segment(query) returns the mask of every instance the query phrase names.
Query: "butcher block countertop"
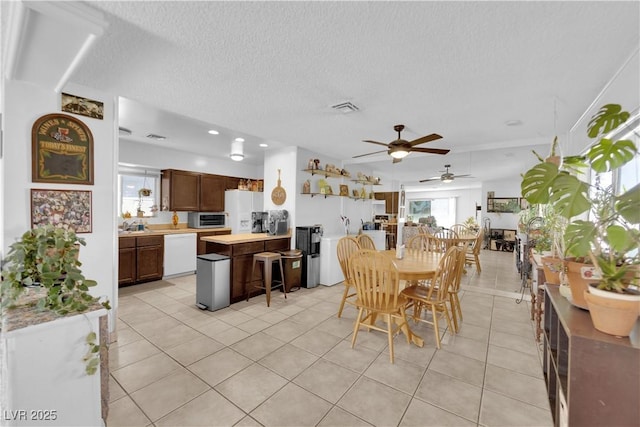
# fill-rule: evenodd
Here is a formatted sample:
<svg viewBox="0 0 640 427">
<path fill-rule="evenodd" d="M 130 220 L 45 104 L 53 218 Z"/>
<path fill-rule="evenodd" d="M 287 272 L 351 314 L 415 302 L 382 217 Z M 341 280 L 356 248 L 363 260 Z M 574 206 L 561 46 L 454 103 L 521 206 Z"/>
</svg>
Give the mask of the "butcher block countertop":
<svg viewBox="0 0 640 427">
<path fill-rule="evenodd" d="M 210 242 L 227 245 L 231 245 L 243 243 L 265 241 L 287 238 L 291 237 L 290 233 L 279 235 L 270 235 L 267 233 L 244 233 L 242 234 L 219 235 L 211 236 L 206 236 L 201 238 L 202 241 Z"/>
</svg>

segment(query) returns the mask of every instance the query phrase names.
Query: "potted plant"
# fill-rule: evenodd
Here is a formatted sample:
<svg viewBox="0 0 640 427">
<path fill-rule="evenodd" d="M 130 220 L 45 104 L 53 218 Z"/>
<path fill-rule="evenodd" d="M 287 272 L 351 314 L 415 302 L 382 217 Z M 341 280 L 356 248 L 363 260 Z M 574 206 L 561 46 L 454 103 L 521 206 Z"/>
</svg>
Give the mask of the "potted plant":
<svg viewBox="0 0 640 427">
<path fill-rule="evenodd" d="M 39 311 L 49 310 L 60 316 L 84 313 L 99 301 L 88 292 L 89 288 L 96 285 L 96 281 L 85 278 L 80 269 L 81 263 L 78 258 L 80 245 L 86 245 L 84 239 L 78 237 L 74 231 L 55 227 L 50 224 L 34 228 L 26 232 L 10 246 L 3 272 L 2 284 L 0 290 L 1 304 L 3 311 L 19 307 L 24 308 L 25 304 L 21 298 L 28 288 L 37 288 L 35 298 L 28 298 L 26 304 Z M 91 332 L 87 338 L 87 342 L 92 349 L 85 358 L 87 373 L 91 374 L 96 372 L 98 362 L 95 341 L 95 333 Z M 109 301 L 101 302 L 103 308 L 110 309 Z"/>
<path fill-rule="evenodd" d="M 62 315 L 72 312 L 82 312 L 98 299 L 88 293 L 89 287 L 97 285 L 96 281 L 85 278 L 80 269 L 81 263 L 78 258 L 80 245 L 86 245 L 84 239 L 78 237 L 74 231 L 55 227 L 51 225 L 45 225 L 31 229 L 23 234 L 21 238 L 12 244 L 5 260 L 6 264 L 3 271 L 2 292 L 2 307 L 10 307 L 28 287 L 40 286 L 46 290 L 46 295 L 38 300 L 37 307 L 41 309 L 48 309 Z"/>
<path fill-rule="evenodd" d="M 638 228 L 640 221 L 640 183 L 617 194 L 615 189 L 600 184 L 601 174 L 618 170 L 637 155 L 637 147 L 631 140 L 610 138 L 630 115 L 617 104 L 609 104 L 602 107 L 592 118 L 588 126 L 588 136 L 596 141 L 584 156 L 564 157 L 562 168 L 553 163 L 542 161 L 525 173 L 521 184 L 522 194 L 531 204 L 549 204 L 563 217 L 570 221 L 564 234 L 565 255 L 588 259 L 593 263 L 592 269 L 598 273 L 593 279 L 598 281 L 597 288 L 606 290 L 609 295 L 634 294 L 639 280 L 638 266 L 640 262 L 640 232 Z M 581 173 L 584 167 L 590 168 L 596 175 L 592 183 L 585 179 L 586 174 Z M 597 304 L 594 299 L 587 295 L 590 312 Z M 638 315 L 640 303 L 636 303 L 633 324 Z"/>
</svg>

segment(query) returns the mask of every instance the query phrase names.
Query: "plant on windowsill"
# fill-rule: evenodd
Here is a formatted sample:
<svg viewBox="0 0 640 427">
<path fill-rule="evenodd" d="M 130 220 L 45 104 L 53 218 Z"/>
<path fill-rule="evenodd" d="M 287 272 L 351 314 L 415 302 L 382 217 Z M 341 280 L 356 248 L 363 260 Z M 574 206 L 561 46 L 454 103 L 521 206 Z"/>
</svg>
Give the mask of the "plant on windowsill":
<svg viewBox="0 0 640 427">
<path fill-rule="evenodd" d="M 26 232 L 12 244 L 5 260 L 2 283 L 0 290 L 1 306 L 2 310 L 10 310 L 18 307 L 22 302 L 21 298 L 29 288 L 38 288 L 38 298 L 27 303 L 35 310 L 52 312 L 59 316 L 84 313 L 100 302 L 89 293 L 89 288 L 97 285 L 96 281 L 85 278 L 80 269 L 81 263 L 78 258 L 80 245 L 86 245 L 85 240 L 78 237 L 74 231 L 57 228 L 51 225 L 46 225 L 34 228 Z M 90 357 L 85 360 L 87 364 L 87 374 L 95 372 L 95 361 Z M 100 303 L 105 309 L 110 309 L 109 301 Z"/>
<path fill-rule="evenodd" d="M 609 104 L 602 107 L 592 118 L 588 126 L 588 136 L 597 140 L 584 156 L 565 157 L 562 161 L 570 166 L 560 168 L 553 163 L 541 162 L 525 173 L 521 185 L 523 197 L 533 204 L 549 204 L 563 217 L 570 221 L 564 234 L 565 255 L 586 258 L 594 264 L 585 270 L 587 274 L 596 270 L 593 280 L 597 282 L 597 288 L 608 291 L 609 296 L 616 296 L 637 294 L 637 287 L 640 282 L 640 232 L 638 228 L 640 221 L 640 183 L 615 195 L 614 189 L 600 185 L 600 174 L 618 170 L 638 154 L 637 146 L 630 140 L 614 139 L 630 115 L 617 104 Z M 609 311 L 608 317 L 614 313 L 626 311 L 631 322 L 630 331 L 640 312 L 640 302 L 627 304 L 628 310 L 617 308 Z M 601 330 L 594 317 L 593 310 L 604 303 L 596 302 L 590 289 L 586 294 L 582 290 L 596 327 Z M 595 183 L 590 183 L 582 179 L 585 175 L 580 173 L 582 165 L 596 172 Z M 625 334 L 618 329 L 615 335 Z M 578 295 L 572 290 L 572 295 Z"/>
</svg>

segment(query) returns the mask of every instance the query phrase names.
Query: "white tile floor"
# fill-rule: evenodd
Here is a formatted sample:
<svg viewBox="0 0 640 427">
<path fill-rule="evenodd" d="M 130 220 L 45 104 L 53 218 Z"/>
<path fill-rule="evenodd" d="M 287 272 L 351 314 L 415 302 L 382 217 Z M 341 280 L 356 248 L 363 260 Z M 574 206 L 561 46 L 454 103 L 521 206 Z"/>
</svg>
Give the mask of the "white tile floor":
<svg viewBox="0 0 640 427">
<path fill-rule="evenodd" d="M 360 426 L 465 426 L 552 426 L 538 347 L 535 341 L 528 303 L 515 304 L 520 284 L 511 252 L 481 251 L 482 274 L 471 268 L 465 277 L 461 297 L 464 320 L 457 336 L 444 331 L 443 348 L 436 351 L 432 328 L 422 323 L 410 327 L 426 340 L 424 348 L 408 345 L 402 336 L 394 338 L 395 364 L 390 364 L 386 336 L 380 332 L 360 333 L 354 350 L 349 347 L 356 310 L 348 305 L 341 319 L 335 317 L 343 286 L 302 289 L 289 294 L 287 299 L 278 291 L 267 309 L 264 294 L 215 312 L 201 311 L 195 308 L 195 275 L 119 289 L 118 341 L 110 346 L 110 408 L 107 426 Z"/>
</svg>

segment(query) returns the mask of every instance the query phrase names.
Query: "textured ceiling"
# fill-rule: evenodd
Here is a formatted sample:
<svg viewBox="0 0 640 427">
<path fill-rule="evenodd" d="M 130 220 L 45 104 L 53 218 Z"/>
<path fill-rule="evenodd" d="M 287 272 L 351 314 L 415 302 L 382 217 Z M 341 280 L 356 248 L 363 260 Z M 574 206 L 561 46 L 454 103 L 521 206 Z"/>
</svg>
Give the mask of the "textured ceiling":
<svg viewBox="0 0 640 427">
<path fill-rule="evenodd" d="M 565 134 L 640 43 L 640 2 L 559 2 L 139 2 L 87 2 L 92 7 L 103 11 L 110 25 L 69 80 L 129 98 L 131 115 L 121 117 L 121 125 L 140 133 L 179 132 L 180 126 L 169 120 L 148 120 L 165 113 L 143 109 L 144 105 L 190 117 L 187 127 L 218 126 L 243 135 L 249 162 L 261 163 L 261 153 L 254 147 L 264 139 L 274 146 L 295 145 L 350 162 L 352 156 L 379 150 L 378 146 L 361 142 L 366 138 L 389 143 L 396 138 L 392 125 L 405 124 L 404 138 L 409 140 L 435 132 L 445 137 L 425 146 L 452 149 L 448 156 L 413 154 L 395 166 L 385 154 L 358 159 L 371 162 L 373 170 L 405 182 L 432 177 L 449 162 L 454 173 L 471 173 L 482 179 L 495 179 L 522 171 L 519 160 L 529 155 L 530 145 L 550 142 L 555 134 Z M 172 136 L 172 142 L 207 147 L 204 151 L 227 155 L 231 143 L 224 133 L 218 139 Z M 361 111 L 345 115 L 331 110 L 330 105 L 351 100 Z M 522 126 L 505 126 L 508 120 L 521 120 Z M 501 149 L 489 156 L 478 150 Z M 172 122 L 171 129 L 161 127 Z"/>
</svg>

